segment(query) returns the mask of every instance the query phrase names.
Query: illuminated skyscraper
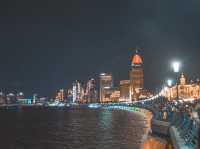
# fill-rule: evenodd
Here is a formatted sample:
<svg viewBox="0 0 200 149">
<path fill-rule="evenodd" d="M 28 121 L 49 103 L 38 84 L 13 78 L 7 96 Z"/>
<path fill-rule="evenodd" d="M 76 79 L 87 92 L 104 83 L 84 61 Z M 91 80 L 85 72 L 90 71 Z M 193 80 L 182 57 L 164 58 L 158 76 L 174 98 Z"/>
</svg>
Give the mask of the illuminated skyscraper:
<svg viewBox="0 0 200 149">
<path fill-rule="evenodd" d="M 113 79 L 112 74 L 102 73 L 101 73 L 99 77 L 100 77 L 100 102 L 107 102 L 104 100 L 105 96 L 106 90 L 112 88 L 113 86 Z"/>
<path fill-rule="evenodd" d="M 72 89 L 72 99 L 74 100 L 72 100 L 74 104 L 76 102 L 77 98 L 77 85 L 75 81 L 72 86 L 73 86 Z"/>
<path fill-rule="evenodd" d="M 85 96 L 88 103 L 96 103 L 97 101 L 97 97 L 96 84 L 94 79 L 90 79 L 90 81 L 89 79 L 86 85 Z"/>
<path fill-rule="evenodd" d="M 65 94 L 64 89 L 60 89 L 58 93 L 57 94 L 56 99 L 63 102 L 65 98 Z"/>
<path fill-rule="evenodd" d="M 64 101 L 65 96 L 64 93 L 64 89 L 60 89 L 60 101 Z"/>
<path fill-rule="evenodd" d="M 144 80 L 143 65 L 143 61 L 141 57 L 136 50 L 136 54 L 133 57 L 131 63 L 131 68 L 129 72 L 130 84 L 130 94 L 129 92 L 130 98 L 131 100 L 135 100 L 138 99 L 138 95 L 140 92 L 140 90 L 144 88 Z"/>
<path fill-rule="evenodd" d="M 81 82 L 77 80 L 73 83 L 72 94 L 73 102 L 75 102 L 82 103 L 83 101 L 84 94 L 84 90 L 81 83 L 79 83 Z"/>
<path fill-rule="evenodd" d="M 67 90 L 67 102 L 69 103 L 73 103 L 73 87 Z"/>
</svg>

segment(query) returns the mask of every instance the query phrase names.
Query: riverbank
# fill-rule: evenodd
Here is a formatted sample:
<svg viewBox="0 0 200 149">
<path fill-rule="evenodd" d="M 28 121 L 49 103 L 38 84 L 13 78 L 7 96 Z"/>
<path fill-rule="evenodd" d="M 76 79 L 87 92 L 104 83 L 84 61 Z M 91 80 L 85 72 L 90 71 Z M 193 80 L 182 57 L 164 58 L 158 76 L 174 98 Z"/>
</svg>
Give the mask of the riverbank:
<svg viewBox="0 0 200 149">
<path fill-rule="evenodd" d="M 148 110 L 139 108 L 131 107 L 115 106 L 109 107 L 111 109 L 118 109 L 136 113 L 144 118 L 145 123 L 146 127 L 144 134 L 141 141 L 141 149 L 172 149 L 171 143 L 170 145 L 168 141 L 168 140 L 156 136 L 151 136 L 152 132 L 152 125 L 153 113 Z"/>
<path fill-rule="evenodd" d="M 168 138 L 167 140 L 165 137 L 160 137 L 156 135 L 152 135 L 153 131 L 153 126 L 151 126 L 155 124 L 152 123 L 153 117 L 153 116 L 151 112 L 145 109 L 140 109 L 137 113 L 144 117 L 147 125 L 147 129 L 148 128 L 145 135 L 144 134 L 143 142 L 141 146 L 141 149 L 173 149 L 172 143 L 171 143 Z"/>
</svg>

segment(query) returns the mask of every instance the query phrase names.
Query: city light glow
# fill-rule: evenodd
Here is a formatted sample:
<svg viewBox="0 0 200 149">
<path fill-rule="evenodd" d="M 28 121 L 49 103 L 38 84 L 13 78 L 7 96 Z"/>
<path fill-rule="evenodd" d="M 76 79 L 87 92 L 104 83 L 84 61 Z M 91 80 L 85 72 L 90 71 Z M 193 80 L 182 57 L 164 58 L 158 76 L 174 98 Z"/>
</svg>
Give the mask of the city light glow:
<svg viewBox="0 0 200 149">
<path fill-rule="evenodd" d="M 172 85 L 173 81 L 170 79 L 167 80 L 167 84 L 170 88 Z"/>
<path fill-rule="evenodd" d="M 105 76 L 106 74 L 105 73 L 101 73 L 100 76 Z"/>
</svg>

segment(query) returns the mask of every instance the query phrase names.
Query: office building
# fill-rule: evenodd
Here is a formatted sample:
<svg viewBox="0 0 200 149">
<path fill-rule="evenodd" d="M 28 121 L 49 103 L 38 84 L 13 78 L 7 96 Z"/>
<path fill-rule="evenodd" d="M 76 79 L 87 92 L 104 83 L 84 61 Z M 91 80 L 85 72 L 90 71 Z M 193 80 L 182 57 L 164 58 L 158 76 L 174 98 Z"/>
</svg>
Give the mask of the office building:
<svg viewBox="0 0 200 149">
<path fill-rule="evenodd" d="M 85 94 L 85 99 L 87 103 L 96 103 L 97 101 L 97 96 L 96 83 L 94 79 L 93 78 L 89 80 L 88 81 L 86 85 Z"/>
<path fill-rule="evenodd" d="M 130 93 L 130 99 L 133 101 L 138 99 L 139 98 L 140 90 L 142 90 L 144 87 L 144 77 L 143 66 L 143 62 L 142 57 L 138 54 L 137 50 L 136 53 L 132 58 L 131 64 L 131 68 L 129 72 L 130 86 L 130 90 L 129 95 Z"/>
<path fill-rule="evenodd" d="M 119 102 L 130 102 L 130 97 L 129 93 L 130 91 L 130 80 L 121 80 L 120 83 L 120 88 L 119 86 L 120 90 L 120 95 Z"/>
<path fill-rule="evenodd" d="M 104 103 L 102 102 L 107 102 L 106 91 L 107 93 L 109 89 L 113 88 L 113 78 L 112 74 L 106 73 L 101 73 L 99 76 L 100 82 L 99 80 L 100 85 L 99 96 L 100 101 L 98 102 Z"/>
</svg>

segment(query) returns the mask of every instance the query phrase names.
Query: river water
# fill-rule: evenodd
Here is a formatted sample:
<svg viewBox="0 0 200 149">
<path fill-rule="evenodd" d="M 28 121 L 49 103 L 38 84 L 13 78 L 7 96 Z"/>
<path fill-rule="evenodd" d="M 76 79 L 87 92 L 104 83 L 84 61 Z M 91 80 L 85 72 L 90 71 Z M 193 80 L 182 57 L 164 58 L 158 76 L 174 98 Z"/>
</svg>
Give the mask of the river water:
<svg viewBox="0 0 200 149">
<path fill-rule="evenodd" d="M 145 129 L 145 122 L 142 116 L 137 114 L 124 111 L 116 110 L 112 111 L 106 110 L 77 109 L 67 109 L 63 110 L 26 108 L 28 109 L 6 110 L 0 111 L 0 149 L 140 149 L 142 136 L 144 135 Z"/>
</svg>

